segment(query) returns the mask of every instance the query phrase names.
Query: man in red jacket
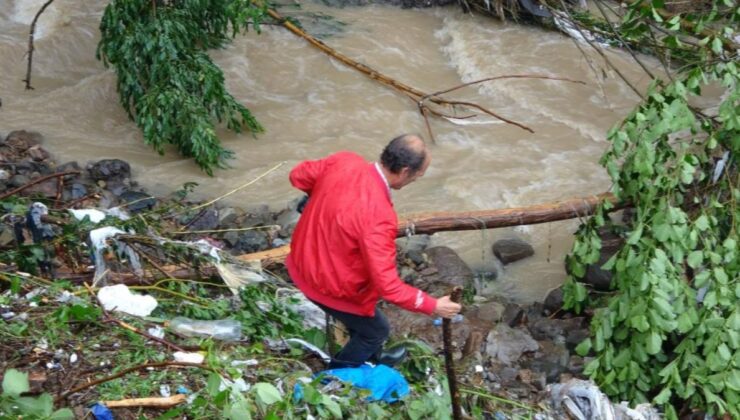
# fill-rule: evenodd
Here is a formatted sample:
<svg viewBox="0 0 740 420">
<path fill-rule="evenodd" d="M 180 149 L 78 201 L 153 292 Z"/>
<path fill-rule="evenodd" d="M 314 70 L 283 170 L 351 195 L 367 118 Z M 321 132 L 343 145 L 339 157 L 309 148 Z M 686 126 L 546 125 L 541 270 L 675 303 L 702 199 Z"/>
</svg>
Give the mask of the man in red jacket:
<svg viewBox="0 0 740 420">
<path fill-rule="evenodd" d="M 390 332 L 390 325 L 376 305 L 381 298 L 410 311 L 450 318 L 460 311 L 460 305 L 452 302 L 448 296 L 436 299 L 402 281 L 397 274 L 395 241 L 397 229 L 397 218 L 391 199 L 391 189 L 400 189 L 423 176 L 432 159 L 421 137 L 416 135 L 402 135 L 392 140 L 383 151 L 379 163 L 369 163 L 353 152 L 340 152 L 319 160 L 301 162 L 290 172 L 290 181 L 293 186 L 307 193 L 310 198 L 295 229 L 291 243 L 291 251 L 286 262 L 290 276 L 305 296 L 347 327 L 350 337 L 348 342 L 333 358 L 329 368 L 358 366 L 367 361 L 392 363 L 403 356 L 399 354 L 382 359 L 381 353 L 382 347 Z"/>
</svg>

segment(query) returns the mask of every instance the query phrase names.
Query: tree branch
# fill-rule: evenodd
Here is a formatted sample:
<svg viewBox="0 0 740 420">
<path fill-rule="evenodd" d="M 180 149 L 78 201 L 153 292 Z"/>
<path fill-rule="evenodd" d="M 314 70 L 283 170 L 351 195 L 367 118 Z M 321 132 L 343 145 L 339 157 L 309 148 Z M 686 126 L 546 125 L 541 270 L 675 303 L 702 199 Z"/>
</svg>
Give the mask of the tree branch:
<svg viewBox="0 0 740 420">
<path fill-rule="evenodd" d="M 27 68 L 26 77 L 23 81 L 26 83 L 25 88 L 27 90 L 32 90 L 33 88 L 30 83 L 31 81 L 32 59 L 34 50 L 34 36 L 36 24 L 40 16 L 45 10 L 54 0 L 48 0 L 39 10 L 36 14 L 32 22 L 30 29 L 29 35 L 28 52 L 28 61 Z"/>
</svg>

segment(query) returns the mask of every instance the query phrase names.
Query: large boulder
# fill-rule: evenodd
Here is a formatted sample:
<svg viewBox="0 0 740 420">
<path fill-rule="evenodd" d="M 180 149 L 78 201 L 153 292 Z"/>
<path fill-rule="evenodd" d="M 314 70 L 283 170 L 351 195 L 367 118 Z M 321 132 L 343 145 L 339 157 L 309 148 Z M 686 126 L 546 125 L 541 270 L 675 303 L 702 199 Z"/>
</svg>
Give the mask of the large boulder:
<svg viewBox="0 0 740 420">
<path fill-rule="evenodd" d="M 442 282 L 453 285 L 463 286 L 470 283 L 474 277 L 474 273 L 455 251 L 448 247 L 444 246 L 438 246 L 436 247 L 428 248 L 425 252 L 430 263 L 437 271 L 436 275 Z"/>
<path fill-rule="evenodd" d="M 504 239 L 496 241 L 492 246 L 492 250 L 495 256 L 505 265 L 525 258 L 534 255 L 534 250 L 532 246 L 523 240 L 516 238 L 511 238 L 509 239 Z"/>
<path fill-rule="evenodd" d="M 526 330 L 512 328 L 507 325 L 500 323 L 488 335 L 486 342 L 486 353 L 491 357 L 506 365 L 511 365 L 517 362 L 524 352 L 535 352 L 540 348 L 539 345 Z"/>
<path fill-rule="evenodd" d="M 122 182 L 130 179 L 131 175 L 130 165 L 125 161 L 118 159 L 105 159 L 88 165 L 87 169 L 91 178 L 96 181 L 115 182 Z"/>
<path fill-rule="evenodd" d="M 17 130 L 9 133 L 2 145 L 10 148 L 15 152 L 26 152 L 30 147 L 43 143 L 43 137 L 40 133 L 31 131 L 21 130 Z"/>
</svg>

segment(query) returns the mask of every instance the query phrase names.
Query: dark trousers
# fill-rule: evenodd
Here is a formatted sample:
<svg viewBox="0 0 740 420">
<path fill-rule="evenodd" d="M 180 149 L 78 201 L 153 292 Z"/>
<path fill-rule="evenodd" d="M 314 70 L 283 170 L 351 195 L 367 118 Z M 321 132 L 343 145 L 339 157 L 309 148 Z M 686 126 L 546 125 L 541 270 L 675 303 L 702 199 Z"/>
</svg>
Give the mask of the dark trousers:
<svg viewBox="0 0 740 420">
<path fill-rule="evenodd" d="M 384 314 L 376 307 L 374 316 L 370 317 L 356 315 L 332 309 L 319 303 L 313 302 L 328 314 L 343 323 L 348 330 L 350 338 L 346 345 L 332 357 L 329 369 L 359 366 L 379 354 L 390 333 L 390 326 Z"/>
</svg>

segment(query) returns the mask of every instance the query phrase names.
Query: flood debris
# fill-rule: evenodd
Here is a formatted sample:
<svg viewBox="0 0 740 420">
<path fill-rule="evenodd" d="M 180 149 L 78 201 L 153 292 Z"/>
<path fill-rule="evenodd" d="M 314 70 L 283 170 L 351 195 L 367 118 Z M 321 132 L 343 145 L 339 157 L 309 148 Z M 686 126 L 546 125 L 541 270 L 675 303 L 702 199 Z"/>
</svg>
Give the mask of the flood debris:
<svg viewBox="0 0 740 420">
<path fill-rule="evenodd" d="M 120 312 L 139 317 L 145 317 L 150 315 L 158 305 L 157 300 L 151 296 L 132 293 L 126 285 L 120 284 L 116 285 L 108 286 L 98 289 L 97 297 L 105 310 Z"/>
</svg>

